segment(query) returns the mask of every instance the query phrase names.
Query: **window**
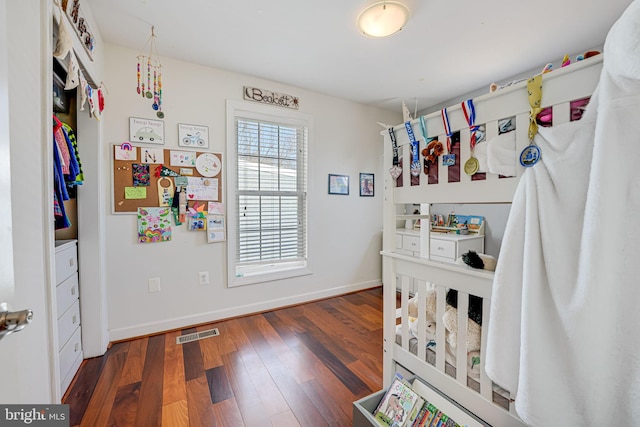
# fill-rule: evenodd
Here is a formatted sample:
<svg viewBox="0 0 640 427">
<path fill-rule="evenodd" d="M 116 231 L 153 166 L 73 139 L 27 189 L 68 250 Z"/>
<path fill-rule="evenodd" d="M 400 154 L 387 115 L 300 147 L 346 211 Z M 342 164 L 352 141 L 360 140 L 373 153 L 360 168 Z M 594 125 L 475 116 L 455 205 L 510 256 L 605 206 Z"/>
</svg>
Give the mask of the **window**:
<svg viewBox="0 0 640 427">
<path fill-rule="evenodd" d="M 229 222 L 229 285 L 233 286 L 286 278 L 310 273 L 307 266 L 307 150 L 310 131 L 310 118 L 305 114 L 245 102 L 241 103 L 229 101 L 227 111 L 227 124 L 230 136 L 227 149 L 229 156 L 230 173 L 228 178 L 229 196 Z"/>
</svg>

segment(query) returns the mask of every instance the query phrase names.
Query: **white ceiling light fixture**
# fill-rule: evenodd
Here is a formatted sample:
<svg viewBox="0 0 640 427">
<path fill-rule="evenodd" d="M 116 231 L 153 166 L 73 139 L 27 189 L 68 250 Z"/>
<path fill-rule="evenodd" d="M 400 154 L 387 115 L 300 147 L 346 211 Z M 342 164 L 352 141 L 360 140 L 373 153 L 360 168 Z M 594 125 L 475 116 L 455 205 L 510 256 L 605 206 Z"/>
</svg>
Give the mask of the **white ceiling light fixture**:
<svg viewBox="0 0 640 427">
<path fill-rule="evenodd" d="M 408 7 L 402 3 L 395 1 L 380 1 L 369 6 L 360 13 L 357 20 L 357 24 L 360 31 L 365 35 L 372 37 L 386 37 L 394 34 L 402 30 L 408 19 L 410 14 Z"/>
</svg>

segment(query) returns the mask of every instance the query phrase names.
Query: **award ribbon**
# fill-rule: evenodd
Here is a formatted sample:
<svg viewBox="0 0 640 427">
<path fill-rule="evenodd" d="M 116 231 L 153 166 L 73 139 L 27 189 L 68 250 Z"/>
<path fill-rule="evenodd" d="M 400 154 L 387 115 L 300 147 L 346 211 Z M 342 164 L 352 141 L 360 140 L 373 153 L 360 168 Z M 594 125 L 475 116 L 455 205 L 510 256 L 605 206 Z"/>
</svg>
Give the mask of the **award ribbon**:
<svg viewBox="0 0 640 427">
<path fill-rule="evenodd" d="M 530 142 L 528 146 L 520 153 L 520 164 L 525 167 L 530 167 L 536 164 L 539 160 L 541 156 L 540 148 L 533 142 L 534 138 L 538 131 L 538 127 L 536 119 L 541 110 L 542 84 L 542 75 L 537 75 L 527 80 L 527 86 L 528 98 L 530 107 L 528 137 Z"/>
<path fill-rule="evenodd" d="M 397 179 L 402 173 L 402 169 L 399 165 L 399 159 L 398 146 L 396 138 L 393 127 L 389 127 L 388 130 L 390 138 L 392 143 L 393 157 L 393 165 L 389 171 L 393 179 Z"/>
<path fill-rule="evenodd" d="M 413 131 L 411 121 L 405 122 L 405 126 L 411 145 L 411 160 L 410 171 L 411 175 L 416 176 L 420 176 L 420 167 L 418 151 L 418 147 L 419 143 L 416 139 Z"/>
<path fill-rule="evenodd" d="M 448 114 L 446 108 L 442 108 L 441 112 L 445 133 L 447 137 L 447 143 L 446 141 L 447 150 L 447 154 L 443 155 L 443 166 L 450 166 L 455 165 L 455 154 L 451 153 L 452 149 L 452 145 L 451 138 L 453 134 L 451 130 Z"/>
<path fill-rule="evenodd" d="M 461 103 L 462 110 L 469 127 L 471 133 L 470 140 L 471 157 L 464 163 L 464 170 L 467 175 L 473 175 L 479 170 L 479 162 L 474 156 L 474 150 L 477 142 L 476 131 L 480 128 L 475 125 L 475 108 L 472 99 L 470 99 Z"/>
<path fill-rule="evenodd" d="M 419 124 L 422 136 L 426 145 L 429 142 L 427 138 L 426 125 L 425 121 L 424 116 L 420 116 L 419 119 Z M 426 156 L 424 153 L 426 149 L 426 147 L 423 151 L 423 172 L 428 175 L 428 162 Z"/>
</svg>

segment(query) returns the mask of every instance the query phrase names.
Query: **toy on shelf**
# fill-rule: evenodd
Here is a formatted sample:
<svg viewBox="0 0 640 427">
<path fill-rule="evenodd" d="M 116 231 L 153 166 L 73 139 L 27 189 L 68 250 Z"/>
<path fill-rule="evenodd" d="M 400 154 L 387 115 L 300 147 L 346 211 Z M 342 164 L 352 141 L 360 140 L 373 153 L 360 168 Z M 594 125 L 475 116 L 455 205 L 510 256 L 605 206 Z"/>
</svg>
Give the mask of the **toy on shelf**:
<svg viewBox="0 0 640 427">
<path fill-rule="evenodd" d="M 458 215 L 452 212 L 445 221 L 443 215 L 433 215 L 431 221 L 431 231 L 438 233 L 484 235 L 484 230 L 485 224 L 484 217 L 473 215 Z"/>
</svg>

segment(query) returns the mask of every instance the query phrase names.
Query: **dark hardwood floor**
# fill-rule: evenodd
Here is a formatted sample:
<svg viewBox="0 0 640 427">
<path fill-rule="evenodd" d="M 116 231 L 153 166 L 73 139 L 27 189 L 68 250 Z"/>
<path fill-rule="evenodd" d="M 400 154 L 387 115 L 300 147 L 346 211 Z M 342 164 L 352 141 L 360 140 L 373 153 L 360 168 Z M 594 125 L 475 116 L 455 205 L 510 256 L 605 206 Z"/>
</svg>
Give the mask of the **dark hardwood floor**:
<svg viewBox="0 0 640 427">
<path fill-rule="evenodd" d="M 104 356 L 86 360 L 62 403 L 70 404 L 71 426 L 232 426 L 351 426 L 352 402 L 382 388 L 382 288 L 374 289 L 301 305 L 114 344 Z M 216 327 L 221 335 L 179 345 L 175 341 L 178 336 Z"/>
</svg>

